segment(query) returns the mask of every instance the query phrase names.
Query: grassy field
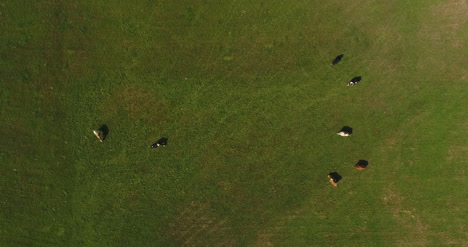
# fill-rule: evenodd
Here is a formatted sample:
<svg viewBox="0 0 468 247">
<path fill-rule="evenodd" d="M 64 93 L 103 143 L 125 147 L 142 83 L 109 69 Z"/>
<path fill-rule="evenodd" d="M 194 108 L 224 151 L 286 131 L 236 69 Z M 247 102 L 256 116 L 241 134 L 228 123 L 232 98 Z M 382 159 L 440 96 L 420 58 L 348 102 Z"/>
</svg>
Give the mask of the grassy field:
<svg viewBox="0 0 468 247">
<path fill-rule="evenodd" d="M 0 3 L 0 213 L 0 246 L 360 246 L 468 246 L 468 201 L 466 167 L 468 163 L 467 20 L 468 4 L 465 0 L 389 1 L 359 0 L 237 1 L 108 1 L 16 0 Z M 109 127 L 108 137 L 101 144 L 91 132 L 104 124 Z M 328 183 L 327 174 L 334 171 L 344 176 L 336 189 Z M 344 125 L 353 127 L 353 137 L 345 138 L 335 134 Z M 167 147 L 150 149 L 149 145 L 162 137 L 168 137 Z M 360 159 L 369 160 L 368 169 L 359 172 L 352 167 Z M 363 76 L 358 86 L 347 87 L 346 83 L 354 76 Z M 337 54 L 346 54 L 337 66 L 329 65 Z"/>
</svg>

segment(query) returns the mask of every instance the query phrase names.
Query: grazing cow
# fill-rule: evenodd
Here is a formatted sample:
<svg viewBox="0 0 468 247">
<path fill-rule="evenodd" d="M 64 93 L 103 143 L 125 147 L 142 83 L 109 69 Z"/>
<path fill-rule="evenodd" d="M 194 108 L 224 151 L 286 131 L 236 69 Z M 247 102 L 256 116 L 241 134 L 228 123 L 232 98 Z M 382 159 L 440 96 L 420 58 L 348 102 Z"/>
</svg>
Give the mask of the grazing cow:
<svg viewBox="0 0 468 247">
<path fill-rule="evenodd" d="M 102 130 L 93 130 L 94 135 L 98 138 L 100 142 L 104 142 L 103 141 L 105 137 L 104 134 Z"/>
<path fill-rule="evenodd" d="M 93 130 L 94 135 L 98 138 L 100 142 L 103 142 L 104 138 L 105 140 L 109 132 L 109 127 L 108 129 L 107 125 L 103 125 L 97 130 Z"/>
<path fill-rule="evenodd" d="M 344 54 L 340 54 L 342 55 L 338 55 L 332 62 L 331 65 L 335 65 L 341 61 L 341 60 L 344 56 Z"/>
<path fill-rule="evenodd" d="M 354 165 L 354 169 L 355 168 L 359 170 L 363 170 L 367 167 L 368 163 L 368 161 L 364 160 L 360 160 L 357 162 L 358 163 Z"/>
<path fill-rule="evenodd" d="M 357 84 L 357 83 L 361 81 L 361 76 L 357 76 L 359 77 L 355 77 L 351 79 L 351 80 L 348 84 L 348 86 L 353 86 Z"/>
<path fill-rule="evenodd" d="M 336 134 L 342 136 L 346 137 L 349 137 L 353 134 L 343 131 L 341 131 Z"/>
<path fill-rule="evenodd" d="M 336 172 L 332 172 L 328 174 L 329 181 L 333 186 L 337 187 L 338 185 L 337 183 L 343 178 Z"/>
<path fill-rule="evenodd" d="M 339 132 L 337 132 L 337 135 L 344 136 L 348 136 L 348 137 L 352 135 L 353 129 L 351 127 L 347 126 L 343 126 Z"/>
<path fill-rule="evenodd" d="M 160 139 L 155 143 L 150 146 L 150 148 L 156 148 L 161 146 L 163 147 L 167 145 L 167 143 L 168 139 L 166 138 L 162 138 Z"/>
</svg>

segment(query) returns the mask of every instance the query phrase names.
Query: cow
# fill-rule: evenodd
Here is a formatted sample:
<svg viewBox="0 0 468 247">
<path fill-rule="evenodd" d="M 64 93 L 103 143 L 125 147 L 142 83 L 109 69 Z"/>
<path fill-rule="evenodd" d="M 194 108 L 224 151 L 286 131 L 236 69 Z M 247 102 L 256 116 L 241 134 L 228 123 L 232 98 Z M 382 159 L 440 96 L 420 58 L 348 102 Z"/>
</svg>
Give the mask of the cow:
<svg viewBox="0 0 468 247">
<path fill-rule="evenodd" d="M 339 132 L 337 132 L 337 136 L 338 135 L 346 137 L 350 137 L 352 135 L 353 129 L 351 127 L 347 126 L 343 126 Z"/>
<path fill-rule="evenodd" d="M 331 64 L 332 66 L 335 65 L 341 61 L 344 56 L 344 54 L 341 54 L 339 55 L 333 60 Z"/>
<path fill-rule="evenodd" d="M 165 147 L 167 144 L 168 139 L 166 138 L 162 138 L 160 139 L 155 143 L 150 146 L 150 148 Z"/>
<path fill-rule="evenodd" d="M 97 137 L 100 142 L 103 142 L 104 138 L 104 134 L 103 131 L 99 130 L 93 130 L 94 135 Z"/>
<path fill-rule="evenodd" d="M 338 182 L 343 178 L 336 172 L 332 172 L 328 174 L 329 181 L 333 186 L 337 187 L 338 186 Z"/>
<path fill-rule="evenodd" d="M 355 168 L 358 170 L 363 170 L 367 167 L 368 163 L 368 161 L 364 160 L 360 160 L 354 165 L 354 169 Z"/>
<path fill-rule="evenodd" d="M 107 136 L 109 132 L 109 130 L 107 126 L 108 125 L 103 125 L 97 130 L 93 130 L 94 135 L 97 137 L 100 142 L 103 142 L 104 140 Z"/>
<path fill-rule="evenodd" d="M 361 76 L 357 76 L 357 77 L 352 78 L 350 82 L 348 82 L 348 86 L 353 86 L 357 84 L 357 83 L 361 81 Z"/>
</svg>

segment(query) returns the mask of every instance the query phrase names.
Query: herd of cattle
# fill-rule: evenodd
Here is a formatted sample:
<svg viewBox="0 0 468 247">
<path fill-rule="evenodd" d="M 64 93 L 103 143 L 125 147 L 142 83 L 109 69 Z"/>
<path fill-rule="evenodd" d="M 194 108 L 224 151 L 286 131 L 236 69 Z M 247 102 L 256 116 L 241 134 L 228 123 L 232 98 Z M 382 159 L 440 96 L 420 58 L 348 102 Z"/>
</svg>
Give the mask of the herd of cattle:
<svg viewBox="0 0 468 247">
<path fill-rule="evenodd" d="M 104 141 L 108 133 L 108 128 L 105 124 L 97 130 L 93 130 L 94 135 L 97 137 L 100 142 Z M 329 181 L 332 185 L 336 187 L 341 179 L 342 177 L 336 172 L 332 172 L 328 174 Z M 352 134 L 352 128 L 348 127 L 349 126 L 345 126 L 336 134 L 345 137 L 350 137 Z M 150 146 L 150 148 L 154 148 L 166 146 L 168 139 L 166 138 L 161 138 L 155 143 Z M 362 170 L 366 168 L 368 164 L 368 162 L 364 160 L 359 160 L 353 167 L 359 170 Z M 348 82 L 348 86 L 353 86 L 357 84 L 357 83 L 361 81 L 361 77 L 359 76 L 353 78 Z M 341 61 L 344 56 L 345 55 L 341 54 L 332 61 L 331 65 L 336 65 Z"/>
<path fill-rule="evenodd" d="M 338 186 L 338 182 L 340 181 L 342 177 L 336 172 L 332 172 L 328 174 L 328 176 L 329 180 L 332 185 L 336 187 Z M 336 134 L 345 137 L 350 137 L 352 134 L 352 128 L 348 127 L 349 126 L 345 126 Z M 365 160 L 359 160 L 354 166 L 355 169 L 361 170 L 365 169 L 369 163 Z M 357 83 L 361 81 L 361 78 L 362 77 L 358 76 L 353 78 L 348 82 L 348 86 L 353 86 L 357 84 Z M 332 61 L 331 65 L 335 65 L 337 64 L 341 61 L 344 56 L 342 53 L 341 55 L 339 55 Z"/>
</svg>

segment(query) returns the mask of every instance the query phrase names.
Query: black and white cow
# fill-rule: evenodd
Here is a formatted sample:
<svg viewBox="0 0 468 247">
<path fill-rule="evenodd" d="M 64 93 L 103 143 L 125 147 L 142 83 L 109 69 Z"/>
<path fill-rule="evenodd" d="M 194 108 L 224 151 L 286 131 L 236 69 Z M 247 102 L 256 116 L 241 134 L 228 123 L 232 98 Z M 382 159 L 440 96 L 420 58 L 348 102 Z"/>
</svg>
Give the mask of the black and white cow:
<svg viewBox="0 0 468 247">
<path fill-rule="evenodd" d="M 352 135 L 353 129 L 351 127 L 347 126 L 343 126 L 343 127 L 338 133 L 337 131 L 337 135 L 343 136 L 346 137 L 350 137 Z"/>
<path fill-rule="evenodd" d="M 167 145 L 167 143 L 168 139 L 166 138 L 162 138 L 160 139 L 155 143 L 150 146 L 150 148 L 152 148 L 163 147 Z"/>
<path fill-rule="evenodd" d="M 349 81 L 348 86 L 353 86 L 357 84 L 357 83 L 361 81 L 361 76 L 357 76 L 357 77 L 352 78 L 350 82 Z"/>
</svg>

